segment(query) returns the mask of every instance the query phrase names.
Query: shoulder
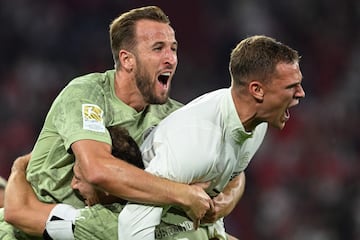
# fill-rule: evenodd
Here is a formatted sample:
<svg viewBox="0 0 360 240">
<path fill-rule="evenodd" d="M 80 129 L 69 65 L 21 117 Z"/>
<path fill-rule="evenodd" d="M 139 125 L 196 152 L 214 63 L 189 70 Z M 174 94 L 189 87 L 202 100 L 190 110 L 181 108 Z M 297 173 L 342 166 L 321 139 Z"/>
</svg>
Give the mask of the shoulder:
<svg viewBox="0 0 360 240">
<path fill-rule="evenodd" d="M 110 87 L 111 75 L 113 79 L 113 77 L 111 74 L 112 70 L 101 73 L 91 73 L 77 77 L 71 80 L 61 93 L 61 95 L 65 95 L 67 97 L 70 95 L 74 97 L 77 96 L 82 97 L 80 96 L 86 95 L 86 96 L 102 94 L 107 89 Z"/>
<path fill-rule="evenodd" d="M 152 112 L 156 114 L 158 116 L 162 118 L 165 117 L 176 110 L 180 108 L 184 105 L 178 101 L 177 101 L 173 99 L 169 98 L 167 102 L 164 104 L 150 105 L 150 112 Z"/>
<path fill-rule="evenodd" d="M 109 80 L 114 78 L 113 73 L 114 75 L 114 70 L 110 70 L 105 72 L 100 73 L 100 72 L 86 74 L 75 78 L 70 81 L 69 86 L 81 84 L 82 85 L 88 85 L 86 84 L 92 85 L 98 83 L 96 84 L 100 84 L 111 81 Z"/>
<path fill-rule="evenodd" d="M 167 102 L 168 103 L 166 103 L 160 106 L 165 110 L 170 111 L 174 111 L 182 107 L 183 106 L 185 105 L 176 100 L 169 98 Z"/>
</svg>

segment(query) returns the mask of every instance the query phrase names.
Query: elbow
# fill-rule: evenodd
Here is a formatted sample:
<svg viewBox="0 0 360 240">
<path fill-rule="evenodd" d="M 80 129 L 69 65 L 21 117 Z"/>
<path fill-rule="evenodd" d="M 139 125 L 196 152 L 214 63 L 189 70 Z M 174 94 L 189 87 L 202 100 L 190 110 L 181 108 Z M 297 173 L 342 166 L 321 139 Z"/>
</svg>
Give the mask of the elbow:
<svg viewBox="0 0 360 240">
<path fill-rule="evenodd" d="M 85 180 L 86 181 L 95 187 L 109 193 L 114 193 L 114 187 L 117 196 L 123 195 L 119 193 L 128 189 L 124 186 L 130 186 L 129 182 L 133 179 L 131 173 L 132 169 L 128 167 L 138 169 L 134 167 L 126 164 L 122 164 L 122 160 L 113 160 L 106 163 L 104 162 L 92 165 L 91 168 L 86 168 L 86 171 L 83 170 L 82 174 Z M 119 190 L 121 187 L 121 191 Z"/>
<path fill-rule="evenodd" d="M 83 169 L 83 170 L 82 174 L 85 180 L 92 185 L 95 186 L 102 188 L 106 183 L 108 179 L 108 175 L 105 167 L 100 164 L 96 165 L 98 166 L 93 166 L 90 168 Z"/>
<path fill-rule="evenodd" d="M 91 173 L 86 175 L 85 180 L 89 183 L 94 186 L 101 187 L 105 184 L 106 180 L 106 176 L 105 178 L 104 174 L 98 173 Z"/>
</svg>

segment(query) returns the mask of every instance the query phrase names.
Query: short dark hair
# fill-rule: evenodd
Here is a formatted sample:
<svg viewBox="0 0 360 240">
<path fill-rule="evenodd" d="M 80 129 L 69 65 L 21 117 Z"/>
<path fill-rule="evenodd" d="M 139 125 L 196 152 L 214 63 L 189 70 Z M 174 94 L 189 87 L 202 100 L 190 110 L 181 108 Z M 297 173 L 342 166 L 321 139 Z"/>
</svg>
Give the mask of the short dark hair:
<svg viewBox="0 0 360 240">
<path fill-rule="evenodd" d="M 109 132 L 111 136 L 112 142 L 112 155 L 123 160 L 140 168 L 144 169 L 144 165 L 142 160 L 142 156 L 139 148 L 137 144 L 134 139 L 130 136 L 128 132 L 125 128 L 118 125 L 115 126 L 109 127 L 108 128 Z"/>
<path fill-rule="evenodd" d="M 290 63 L 298 62 L 300 58 L 297 51 L 282 43 L 277 41 L 273 38 L 262 35 L 254 35 L 256 36 L 249 37 L 241 41 L 231 52 L 229 68 L 232 79 L 233 85 L 243 85 L 247 83 L 250 78 L 254 77 L 261 81 L 265 82 L 270 79 L 275 72 L 277 64 L 281 62 Z"/>
<path fill-rule="evenodd" d="M 122 14 L 111 22 L 109 31 L 110 35 L 110 41 L 112 53 L 115 64 L 115 68 L 118 69 L 120 65 L 118 55 L 120 50 L 123 49 L 129 50 L 133 48 L 136 44 L 135 33 L 135 23 L 140 20 L 145 19 L 170 24 L 170 21 L 168 17 L 159 7 L 155 6 L 145 6 L 147 7 L 136 8 Z"/>
</svg>

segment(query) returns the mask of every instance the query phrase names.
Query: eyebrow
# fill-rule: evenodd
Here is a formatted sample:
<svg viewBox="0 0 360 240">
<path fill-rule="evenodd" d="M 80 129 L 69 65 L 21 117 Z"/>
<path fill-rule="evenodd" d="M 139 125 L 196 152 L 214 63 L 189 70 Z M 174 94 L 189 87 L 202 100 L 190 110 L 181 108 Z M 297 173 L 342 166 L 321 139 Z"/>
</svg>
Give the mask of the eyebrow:
<svg viewBox="0 0 360 240">
<path fill-rule="evenodd" d="M 291 88 L 295 87 L 299 85 L 301 85 L 302 81 L 297 81 L 299 82 L 295 82 L 290 84 L 285 87 L 286 88 Z"/>
<path fill-rule="evenodd" d="M 158 41 L 152 44 L 153 47 L 157 45 L 166 45 L 166 42 L 162 41 Z M 176 41 L 172 42 L 171 45 L 173 45 L 178 46 L 178 42 Z"/>
<path fill-rule="evenodd" d="M 295 83 L 285 86 L 287 87 L 284 88 L 288 88 L 287 89 L 295 87 L 301 83 L 299 82 Z"/>
</svg>

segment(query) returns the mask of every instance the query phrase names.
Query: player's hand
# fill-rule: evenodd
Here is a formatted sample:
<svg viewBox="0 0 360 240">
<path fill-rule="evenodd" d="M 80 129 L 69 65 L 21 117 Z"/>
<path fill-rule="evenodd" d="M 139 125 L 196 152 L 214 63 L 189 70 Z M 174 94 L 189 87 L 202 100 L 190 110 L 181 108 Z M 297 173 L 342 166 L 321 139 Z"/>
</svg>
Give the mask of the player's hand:
<svg viewBox="0 0 360 240">
<path fill-rule="evenodd" d="M 208 195 L 204 190 L 205 189 L 211 184 L 209 183 L 195 183 L 197 184 L 190 185 L 190 194 L 188 199 L 189 201 L 186 208 L 184 206 L 184 210 L 188 217 L 192 219 L 194 224 L 194 228 L 196 229 L 199 227 L 201 219 L 205 216 L 206 212 L 213 208 L 213 203 L 211 199 Z"/>
<path fill-rule="evenodd" d="M 219 193 L 216 197 L 212 199 L 213 203 L 213 208 L 209 209 L 204 216 L 201 221 L 201 223 L 213 223 L 217 221 L 219 219 L 227 215 L 228 215 L 228 201 L 226 201 L 226 198 L 225 198 L 223 193 Z"/>
<path fill-rule="evenodd" d="M 31 154 L 27 154 L 22 156 L 21 156 L 16 159 L 13 163 L 11 170 L 13 172 L 17 171 L 21 171 L 25 172 L 31 156 Z"/>
<path fill-rule="evenodd" d="M 234 177 L 225 187 L 222 192 L 212 199 L 213 201 L 214 208 L 213 208 L 207 212 L 201 222 L 202 223 L 212 223 L 223 217 L 229 215 L 233 210 L 240 199 L 244 191 L 245 185 L 245 175 L 242 171 L 238 176 Z"/>
</svg>

